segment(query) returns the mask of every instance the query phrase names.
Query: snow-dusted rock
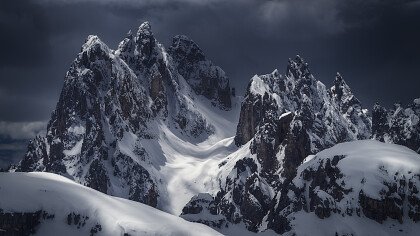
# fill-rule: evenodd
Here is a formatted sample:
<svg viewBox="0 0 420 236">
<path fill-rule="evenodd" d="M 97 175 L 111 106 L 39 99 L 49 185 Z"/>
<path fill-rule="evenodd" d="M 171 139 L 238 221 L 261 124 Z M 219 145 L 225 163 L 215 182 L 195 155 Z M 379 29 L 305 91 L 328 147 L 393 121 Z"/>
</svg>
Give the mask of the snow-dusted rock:
<svg viewBox="0 0 420 236">
<path fill-rule="evenodd" d="M 371 140 L 365 140 L 338 144 L 333 147 L 320 152 L 313 156 L 309 156 L 297 170 L 297 175 L 292 181 L 287 194 L 290 198 L 290 203 L 279 214 L 284 216 L 291 223 L 292 231 L 298 232 L 304 230 L 309 232 L 314 225 L 308 222 L 308 229 L 301 229 L 292 226 L 296 220 L 295 215 L 305 214 L 315 216 L 320 219 L 333 219 L 338 222 L 346 222 L 347 226 L 338 226 L 324 229 L 324 234 L 329 235 L 334 234 L 334 231 L 341 235 L 361 232 L 363 228 L 379 225 L 375 222 L 383 224 L 381 231 L 386 235 L 393 235 L 400 231 L 406 235 L 414 235 L 418 229 L 418 225 L 420 213 L 420 197 L 419 193 L 420 181 L 420 155 L 405 147 L 393 144 L 386 144 Z M 353 218 L 363 218 L 361 222 Z M 358 233 L 362 235 L 367 233 Z"/>
<path fill-rule="evenodd" d="M 218 105 L 224 109 L 231 109 L 231 93 L 228 79 L 224 71 L 220 67 L 213 65 L 213 63 L 206 58 L 203 52 L 195 42 L 183 35 L 178 35 L 173 38 L 172 45 L 169 47 L 168 52 L 172 57 L 179 72 L 187 81 L 192 88 L 196 93 L 204 96 L 213 101 L 213 104 Z"/>
<path fill-rule="evenodd" d="M 400 144 L 406 146 L 420 154 L 420 99 L 416 99 L 406 107 L 396 103 L 392 109 L 387 110 L 377 103 L 374 107 L 372 113 L 372 130 L 373 138 L 383 142 Z"/>
</svg>

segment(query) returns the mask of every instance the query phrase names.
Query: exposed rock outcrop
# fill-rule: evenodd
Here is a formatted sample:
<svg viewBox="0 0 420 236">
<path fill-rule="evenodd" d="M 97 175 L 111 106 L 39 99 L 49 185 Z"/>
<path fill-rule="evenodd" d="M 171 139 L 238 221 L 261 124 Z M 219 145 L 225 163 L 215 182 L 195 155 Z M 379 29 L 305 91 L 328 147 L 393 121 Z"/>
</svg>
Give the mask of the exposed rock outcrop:
<svg viewBox="0 0 420 236">
<path fill-rule="evenodd" d="M 420 98 L 418 98 L 406 107 L 405 107 L 400 104 L 395 104 L 392 109 L 388 110 L 376 103 L 372 112 L 372 132 L 373 138 L 383 142 L 394 143 L 408 147 L 420 154 Z"/>
</svg>

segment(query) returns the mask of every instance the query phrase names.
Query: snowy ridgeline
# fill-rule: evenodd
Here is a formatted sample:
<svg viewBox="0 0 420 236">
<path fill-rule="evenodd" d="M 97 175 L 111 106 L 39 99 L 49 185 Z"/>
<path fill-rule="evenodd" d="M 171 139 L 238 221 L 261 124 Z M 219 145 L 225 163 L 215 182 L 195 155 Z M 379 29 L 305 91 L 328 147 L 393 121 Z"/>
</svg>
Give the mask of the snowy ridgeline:
<svg viewBox="0 0 420 236">
<path fill-rule="evenodd" d="M 110 196 L 76 183 L 64 177 L 55 174 L 38 172 L 30 173 L 0 173 L 0 236 L 5 231 L 7 235 L 28 235 L 36 230 L 36 235 L 161 235 L 210 235 L 221 235 L 218 232 L 202 224 L 188 222 L 178 217 L 137 202 Z"/>
</svg>

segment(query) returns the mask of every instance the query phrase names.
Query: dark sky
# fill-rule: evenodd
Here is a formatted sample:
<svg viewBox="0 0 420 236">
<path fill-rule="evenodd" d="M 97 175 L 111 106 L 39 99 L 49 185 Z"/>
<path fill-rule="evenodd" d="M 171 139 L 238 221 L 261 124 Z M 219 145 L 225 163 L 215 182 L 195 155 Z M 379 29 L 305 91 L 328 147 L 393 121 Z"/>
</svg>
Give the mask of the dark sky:
<svg viewBox="0 0 420 236">
<path fill-rule="evenodd" d="M 332 83 L 335 73 L 339 71 L 361 101 L 369 109 L 376 100 L 387 106 L 398 101 L 406 103 L 420 96 L 420 2 L 397 0 L 280 0 L 276 1 L 252 0 L 234 0 L 230 1 L 214 0 L 145 0 L 141 1 L 127 0 L 54 0 L 20 1 L 0 1 L 0 138 L 14 139 L 12 132 L 22 132 L 21 138 L 29 138 L 38 132 L 50 115 L 57 101 L 65 73 L 89 34 L 96 34 L 112 48 L 116 48 L 128 30 L 135 29 L 144 21 L 149 21 L 158 40 L 168 47 L 172 37 L 177 34 L 185 34 L 197 42 L 211 60 L 225 70 L 239 93 L 243 93 L 246 85 L 252 75 L 269 73 L 276 68 L 284 72 L 288 58 L 299 54 L 308 62 L 314 75 L 329 87 Z"/>
</svg>

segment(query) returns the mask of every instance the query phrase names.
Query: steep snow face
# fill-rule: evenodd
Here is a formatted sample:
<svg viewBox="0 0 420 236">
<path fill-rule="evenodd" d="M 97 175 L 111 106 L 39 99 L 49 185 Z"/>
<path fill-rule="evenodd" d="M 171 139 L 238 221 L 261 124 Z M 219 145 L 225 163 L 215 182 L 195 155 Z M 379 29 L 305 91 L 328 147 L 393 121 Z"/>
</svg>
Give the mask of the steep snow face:
<svg viewBox="0 0 420 236">
<path fill-rule="evenodd" d="M 387 110 L 378 104 L 375 104 L 372 114 L 372 121 L 373 123 L 372 128 L 373 138 L 383 142 L 400 144 L 406 146 L 420 154 L 420 99 L 416 99 L 406 107 L 396 103 L 392 109 Z"/>
<path fill-rule="evenodd" d="M 219 235 L 221 234 L 202 224 L 188 222 L 180 218 L 158 210 L 144 204 L 110 196 L 83 186 L 61 176 L 49 173 L 0 173 L 0 229 L 8 235 L 24 234 L 30 232 L 36 235 L 163 235 L 195 235 L 198 231 L 202 235 Z"/>
<path fill-rule="evenodd" d="M 243 222 L 250 231 L 259 231 L 265 227 L 274 227 L 271 224 L 281 224 L 270 214 L 274 211 L 272 201 L 275 196 L 285 197 L 284 188 L 296 174 L 296 170 L 306 156 L 312 154 L 341 142 L 359 139 L 365 139 L 370 138 L 371 120 L 340 75 L 337 75 L 334 86 L 330 90 L 312 75 L 307 64 L 301 57 L 297 56 L 295 60 L 290 60 L 285 75 L 280 75 L 277 69 L 270 74 L 253 77 L 250 82 L 241 108 L 240 117 L 234 142 L 239 146 L 243 145 L 239 150 L 228 157 L 221 165 L 220 182 L 220 190 L 217 194 L 213 203 L 226 218 L 227 222 L 236 223 Z M 271 221 L 270 225 L 266 226 L 267 220 Z M 283 203 L 282 199 L 275 200 Z"/>
<path fill-rule="evenodd" d="M 200 186 L 210 181 L 198 174 L 193 177 L 181 179 L 180 173 L 189 173 L 183 168 L 191 170 L 196 165 L 206 167 L 206 158 L 213 158 L 215 162 L 232 150 L 228 148 L 224 149 L 220 148 L 229 146 L 229 141 L 217 143 L 234 135 L 237 106 L 227 106 L 219 100 L 207 97 L 193 89 L 188 81 L 205 81 L 214 80 L 224 88 L 230 91 L 228 80 L 222 70 L 208 62 L 206 67 L 200 67 L 200 73 L 188 75 L 186 79 L 178 71 L 181 62 L 175 62 L 162 45 L 155 39 L 149 23 L 145 22 L 139 28 L 136 34 L 129 33 L 119 45 L 117 51 L 112 50 L 96 36 L 89 36 L 66 75 L 60 99 L 48 125 L 46 137 L 38 137 L 30 143 L 24 159 L 10 171 L 44 171 L 57 173 L 70 178 L 77 182 L 108 194 L 140 202 L 172 212 L 180 212 L 191 196 L 205 190 Z M 176 203 L 172 202 L 172 194 L 176 194 L 175 186 L 182 189 L 188 199 Z M 196 187 L 186 184 L 187 181 L 197 182 Z M 230 94 L 223 102 L 231 103 Z M 195 152 L 198 148 L 203 152 Z M 209 150 L 217 150 L 213 154 Z M 209 156 L 203 156 L 208 151 Z M 213 75 L 209 79 L 206 75 Z"/>
</svg>

